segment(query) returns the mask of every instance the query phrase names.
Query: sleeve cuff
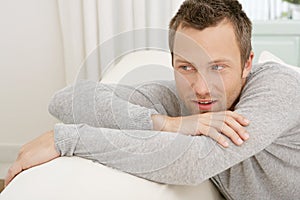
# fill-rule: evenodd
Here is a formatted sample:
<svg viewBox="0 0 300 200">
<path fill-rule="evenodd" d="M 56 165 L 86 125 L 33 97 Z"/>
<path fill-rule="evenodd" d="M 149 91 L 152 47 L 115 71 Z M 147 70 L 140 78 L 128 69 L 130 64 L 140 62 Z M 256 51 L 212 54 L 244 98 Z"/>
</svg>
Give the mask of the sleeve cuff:
<svg viewBox="0 0 300 200">
<path fill-rule="evenodd" d="M 129 116 L 133 119 L 135 119 L 139 118 L 139 120 L 138 121 L 130 120 L 130 123 L 128 125 L 128 129 L 133 130 L 153 130 L 153 124 L 151 116 L 155 114 L 158 114 L 158 112 L 153 109 L 147 109 L 146 111 L 138 114 L 140 116 L 134 116 L 137 115 L 133 113 L 129 113 L 133 115 Z"/>
<path fill-rule="evenodd" d="M 77 125 L 73 124 L 68 125 L 60 123 L 61 124 L 56 124 L 54 127 L 54 136 L 55 146 L 57 150 L 61 155 L 62 156 L 73 156 L 75 151 L 76 145 L 79 139 L 79 137 L 78 130 L 81 125 Z"/>
</svg>

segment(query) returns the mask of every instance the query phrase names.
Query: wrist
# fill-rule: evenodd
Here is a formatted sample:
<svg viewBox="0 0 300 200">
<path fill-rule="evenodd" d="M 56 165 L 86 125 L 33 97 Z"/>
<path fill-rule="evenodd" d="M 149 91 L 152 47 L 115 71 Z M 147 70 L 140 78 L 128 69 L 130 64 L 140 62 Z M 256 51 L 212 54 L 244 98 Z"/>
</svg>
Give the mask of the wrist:
<svg viewBox="0 0 300 200">
<path fill-rule="evenodd" d="M 151 116 L 153 124 L 153 130 L 161 131 L 172 132 L 177 132 L 177 128 L 176 117 L 170 117 L 165 115 L 161 115 L 157 114 L 159 115 L 153 115 Z"/>
</svg>

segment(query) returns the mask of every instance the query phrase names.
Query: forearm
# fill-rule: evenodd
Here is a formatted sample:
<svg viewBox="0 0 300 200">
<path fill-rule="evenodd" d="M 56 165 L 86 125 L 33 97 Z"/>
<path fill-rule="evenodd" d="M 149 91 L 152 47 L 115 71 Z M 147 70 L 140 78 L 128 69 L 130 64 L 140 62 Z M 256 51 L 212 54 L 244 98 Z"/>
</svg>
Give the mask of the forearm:
<svg viewBox="0 0 300 200">
<path fill-rule="evenodd" d="M 53 97 L 49 105 L 49 112 L 54 116 L 66 124 L 75 124 L 84 123 L 96 127 L 101 127 L 119 129 L 130 129 L 151 130 L 152 126 L 151 115 L 154 114 L 162 113 L 166 114 L 166 110 L 154 97 L 152 98 L 145 95 L 139 90 L 125 86 L 119 85 L 105 85 L 100 83 L 89 81 L 82 81 L 57 92 Z"/>
<path fill-rule="evenodd" d="M 189 185 L 198 184 L 212 176 L 210 168 L 200 161 L 208 152 L 205 144 L 211 144 L 211 141 L 203 140 L 203 145 L 199 146 L 194 140 L 197 138 L 166 132 L 140 131 L 129 131 L 110 129 L 96 128 L 85 125 L 61 125 L 55 126 L 55 139 L 56 147 L 62 156 L 77 156 L 96 161 L 103 164 L 140 177 L 157 182 L 170 184 Z"/>
<path fill-rule="evenodd" d="M 198 184 L 219 173 L 245 159 L 238 151 L 237 147 L 233 145 L 226 150 L 207 137 L 198 136 L 194 137 L 174 133 L 150 131 L 119 130 L 100 128 L 96 128 L 85 125 L 65 125 L 61 124 L 55 126 L 55 143 L 58 150 L 62 156 L 77 156 L 93 160 L 106 165 L 149 180 L 162 183 L 182 185 L 193 185 Z"/>
</svg>

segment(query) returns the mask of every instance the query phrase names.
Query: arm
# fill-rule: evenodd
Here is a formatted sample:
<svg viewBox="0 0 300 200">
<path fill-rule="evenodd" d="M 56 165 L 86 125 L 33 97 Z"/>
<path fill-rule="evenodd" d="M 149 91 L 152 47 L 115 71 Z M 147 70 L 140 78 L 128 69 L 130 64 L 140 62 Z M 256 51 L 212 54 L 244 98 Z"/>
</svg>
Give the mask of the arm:
<svg viewBox="0 0 300 200">
<path fill-rule="evenodd" d="M 77 156 L 93 160 L 103 164 L 152 181 L 170 184 L 185 185 L 191 185 L 198 184 L 218 173 L 228 166 L 230 158 L 226 158 L 226 163 L 220 161 L 220 164 L 212 166 L 211 162 L 215 159 L 216 164 L 218 157 L 210 154 L 224 154 L 224 148 L 221 147 L 207 137 L 193 137 L 175 133 L 165 132 L 146 131 L 122 130 L 99 128 L 92 127 L 84 124 L 76 125 L 71 125 L 57 124 L 54 131 L 56 148 L 62 156 Z"/>
<path fill-rule="evenodd" d="M 135 88 L 122 85 L 106 85 L 98 82 L 88 81 L 80 81 L 73 86 L 70 86 L 56 93 L 51 100 L 49 107 L 49 112 L 66 124 L 78 124 L 83 123 L 95 127 L 100 127 L 118 129 L 152 130 L 160 130 L 170 132 L 179 132 L 191 135 L 206 135 L 217 141 L 224 146 L 228 146 L 225 137 L 218 132 L 221 132 L 229 137 L 238 145 L 242 144 L 241 136 L 245 140 L 243 124 L 242 122 L 232 118 L 231 121 L 237 121 L 235 131 L 231 127 L 235 125 L 227 125 L 223 123 L 224 117 L 224 113 L 220 114 L 219 120 L 217 125 L 218 131 L 209 127 L 211 124 L 211 117 L 207 114 L 189 117 L 196 119 L 193 121 L 198 121 L 198 118 L 202 119 L 200 126 L 202 131 L 195 131 L 191 130 L 187 132 L 183 130 L 174 129 L 172 124 L 171 130 L 165 127 L 165 119 L 169 119 L 169 117 L 181 116 L 184 109 L 177 97 L 175 93 L 175 86 L 173 82 L 166 81 L 146 83 Z M 181 119 L 177 118 L 179 122 L 171 123 L 176 125 L 181 124 Z M 196 127 L 198 125 L 188 124 L 188 127 Z M 227 128 L 221 131 L 222 126 Z M 210 129 L 209 133 L 205 130 Z"/>
<path fill-rule="evenodd" d="M 209 137 L 215 140 L 221 145 L 225 147 L 229 146 L 226 136 L 232 140 L 236 145 L 242 145 L 244 141 L 249 140 L 249 135 L 244 127 L 249 125 L 250 121 L 238 114 L 234 112 L 230 111 L 223 111 L 219 112 L 209 112 L 201 114 L 197 114 L 188 116 L 171 117 L 163 115 L 152 115 L 153 127 L 154 130 L 158 130 L 168 132 L 182 133 L 182 134 L 195 136 L 204 135 Z"/>
<path fill-rule="evenodd" d="M 101 127 L 119 129 L 131 129 L 148 130 L 152 129 L 151 115 L 160 113 L 165 115 L 174 116 L 180 114 L 180 107 L 179 102 L 171 87 L 172 82 L 166 82 L 148 83 L 141 85 L 136 88 L 122 85 L 106 85 L 99 82 L 87 81 L 79 81 L 73 85 L 65 88 L 57 92 L 52 98 L 49 105 L 49 112 L 54 116 L 66 124 L 73 124 L 84 123 L 96 127 Z"/>
<path fill-rule="evenodd" d="M 274 70 L 270 76 L 264 77 L 256 77 L 262 80 L 257 85 L 245 88 L 245 92 L 236 108 L 236 112 L 242 114 L 251 120 L 251 124 L 247 127 L 247 131 L 251 134 L 251 138 L 241 147 L 233 145 L 226 149 L 217 145 L 206 137 L 193 137 L 175 134 L 166 132 L 153 136 L 153 132 L 127 132 L 127 135 L 122 132 L 94 128 L 84 125 L 59 125 L 55 128 L 57 149 L 64 155 L 75 155 L 96 160 L 107 165 L 153 181 L 174 184 L 197 184 L 253 156 L 267 147 L 284 133 L 296 126 L 300 118 L 300 85 L 298 76 L 290 76 L 289 74 Z M 87 145 L 92 143 L 94 137 L 98 137 L 98 141 L 97 148 Z M 149 140 L 139 140 L 136 135 L 145 136 L 149 136 Z M 68 145 L 64 142 L 63 138 L 69 138 Z M 274 77 L 276 82 L 272 84 L 269 83 L 273 81 Z M 148 153 L 156 150 L 157 153 Z M 129 133 L 132 137 L 127 137 Z M 118 147 L 113 149 L 111 146 Z"/>
<path fill-rule="evenodd" d="M 153 181 L 172 184 L 197 184 L 245 160 L 261 151 L 268 146 L 284 133 L 296 126 L 300 118 L 300 90 L 299 75 L 291 75 L 274 69 L 269 76 L 257 76 L 261 81 L 257 84 L 251 87 L 244 88 L 245 92 L 235 110 L 251 120 L 251 124 L 246 128 L 252 137 L 241 147 L 232 144 L 227 150 L 216 144 L 211 140 L 206 137 L 194 137 L 178 134 L 165 132 L 161 133 L 150 131 L 131 131 L 113 130 L 91 127 L 87 125 L 57 125 L 55 128 L 55 141 L 57 150 L 61 155 L 72 156 L 79 156 L 97 161 L 118 169 Z M 9 177 L 14 177 L 21 169 L 26 169 L 27 165 L 21 165 L 20 170 L 13 170 L 20 165 L 20 157 L 11 168 Z M 35 157 L 28 157 L 27 163 L 29 163 Z M 45 162 L 49 160 L 46 153 L 42 155 L 46 156 Z M 40 142 L 36 142 L 37 145 L 46 146 Z M 40 150 L 32 154 L 25 155 L 37 155 Z M 30 163 L 34 166 L 40 163 Z M 30 152 L 34 148 L 27 150 Z M 47 141 L 52 144 L 53 141 Z M 8 178 L 6 182 L 11 181 Z"/>
</svg>

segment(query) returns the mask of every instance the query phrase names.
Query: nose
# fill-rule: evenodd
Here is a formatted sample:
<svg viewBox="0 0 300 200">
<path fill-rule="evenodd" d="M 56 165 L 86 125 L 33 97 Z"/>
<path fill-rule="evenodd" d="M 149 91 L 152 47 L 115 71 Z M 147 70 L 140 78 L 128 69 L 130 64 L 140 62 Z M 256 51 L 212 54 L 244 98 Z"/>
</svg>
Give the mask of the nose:
<svg viewBox="0 0 300 200">
<path fill-rule="evenodd" d="M 192 80 L 191 86 L 195 93 L 196 94 L 200 96 L 202 98 L 207 98 L 205 97 L 210 96 L 210 90 L 209 92 L 208 82 L 203 75 L 198 72 L 195 76 L 193 82 Z"/>
</svg>

